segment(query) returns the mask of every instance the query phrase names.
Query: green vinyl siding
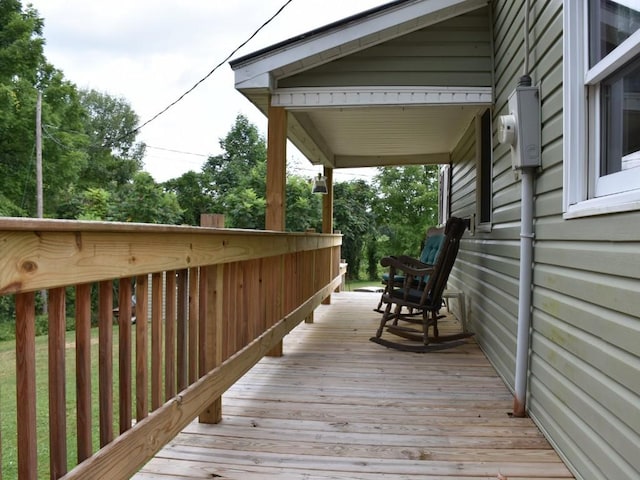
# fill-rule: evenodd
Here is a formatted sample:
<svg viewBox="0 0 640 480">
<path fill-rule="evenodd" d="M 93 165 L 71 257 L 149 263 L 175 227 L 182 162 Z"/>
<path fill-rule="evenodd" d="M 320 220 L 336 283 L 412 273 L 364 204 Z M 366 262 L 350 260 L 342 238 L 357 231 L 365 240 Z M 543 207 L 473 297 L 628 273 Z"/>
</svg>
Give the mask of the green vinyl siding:
<svg viewBox="0 0 640 480">
<path fill-rule="evenodd" d="M 491 76 L 491 47 L 489 31 L 488 10 L 486 8 L 453 18 L 372 47 L 363 50 L 359 52 L 292 76 L 278 79 L 278 88 L 304 87 L 394 86 L 490 86 L 492 81 Z"/>
<path fill-rule="evenodd" d="M 579 479 L 640 479 L 640 358 L 640 211 L 564 220 L 562 209 L 563 183 L 563 123 L 562 0 L 531 0 L 529 68 L 534 85 L 539 85 L 541 95 L 542 170 L 536 174 L 534 206 L 534 258 L 532 328 L 528 390 L 528 411 Z M 512 170 L 510 150 L 496 142 L 494 138 L 491 230 L 465 234 L 451 279 L 451 286 L 467 292 L 467 312 L 478 341 L 508 385 L 513 389 L 518 302 L 520 211 L 520 182 Z M 492 25 L 494 48 L 494 129 L 497 116 L 508 113 L 508 98 L 522 74 L 524 62 L 524 2 L 492 1 Z M 452 153 L 451 214 L 466 217 L 475 213 L 476 163 L 475 129 L 472 124 Z"/>
</svg>

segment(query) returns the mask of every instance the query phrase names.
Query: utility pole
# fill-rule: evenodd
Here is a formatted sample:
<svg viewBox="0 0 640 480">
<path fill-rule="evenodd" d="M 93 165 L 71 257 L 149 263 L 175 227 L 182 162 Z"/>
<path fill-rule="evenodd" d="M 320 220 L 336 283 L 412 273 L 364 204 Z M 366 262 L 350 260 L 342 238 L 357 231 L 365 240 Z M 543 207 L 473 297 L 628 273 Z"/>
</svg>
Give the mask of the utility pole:
<svg viewBox="0 0 640 480">
<path fill-rule="evenodd" d="M 42 124 L 41 120 L 42 114 L 42 94 L 39 89 L 37 93 L 36 112 L 36 130 L 35 134 L 36 144 L 36 188 L 37 196 L 36 200 L 37 218 L 43 218 L 43 185 L 42 162 Z"/>
<path fill-rule="evenodd" d="M 37 93 L 36 112 L 36 131 L 35 133 L 36 145 L 36 202 L 37 218 L 43 218 L 43 184 L 42 161 L 42 123 L 41 119 L 42 115 L 42 93 L 39 89 Z M 48 312 L 48 294 L 47 290 L 42 290 L 41 294 L 43 301 L 42 312 L 45 316 Z"/>
</svg>

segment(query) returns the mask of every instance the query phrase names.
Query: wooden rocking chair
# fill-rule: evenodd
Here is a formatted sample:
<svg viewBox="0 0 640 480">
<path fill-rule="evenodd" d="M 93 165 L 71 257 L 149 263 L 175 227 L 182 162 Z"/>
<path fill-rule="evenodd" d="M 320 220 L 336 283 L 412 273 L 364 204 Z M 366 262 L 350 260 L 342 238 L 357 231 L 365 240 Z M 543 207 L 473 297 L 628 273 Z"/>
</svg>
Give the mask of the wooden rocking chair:
<svg viewBox="0 0 640 480">
<path fill-rule="evenodd" d="M 427 352 L 451 348 L 465 343 L 464 339 L 474 334 L 464 331 L 458 334 L 440 336 L 438 330 L 438 313 L 443 303 L 443 293 L 458 252 L 460 240 L 466 227 L 465 220 L 451 216 L 445 227 L 445 238 L 435 265 L 426 264 L 410 257 L 386 257 L 381 260 L 382 265 L 389 268 L 388 284 L 382 300 L 386 305 L 376 336 L 369 340 L 387 347 L 404 351 L 419 352 Z M 402 313 L 402 307 L 407 307 L 411 312 L 422 312 L 422 329 L 398 325 L 398 320 L 417 321 L 409 315 Z M 415 345 L 390 341 L 381 337 L 385 327 L 387 332 L 419 343 Z M 405 278 L 403 285 L 399 286 L 392 280 L 402 271 Z M 433 336 L 428 335 L 429 326 L 433 328 Z M 387 325 L 390 321 L 394 321 L 391 325 Z"/>
<path fill-rule="evenodd" d="M 419 261 L 432 267 L 436 263 L 444 238 L 444 227 L 438 227 L 432 226 L 427 230 L 422 249 L 420 254 Z M 388 291 L 389 280 L 389 274 L 385 273 L 382 277 L 382 284 L 385 286 L 377 307 L 373 310 L 379 313 L 383 313 L 384 294 Z M 404 275 L 396 275 L 394 279 L 394 286 L 402 286 L 405 280 Z M 409 257 L 399 257 L 404 259 Z"/>
</svg>

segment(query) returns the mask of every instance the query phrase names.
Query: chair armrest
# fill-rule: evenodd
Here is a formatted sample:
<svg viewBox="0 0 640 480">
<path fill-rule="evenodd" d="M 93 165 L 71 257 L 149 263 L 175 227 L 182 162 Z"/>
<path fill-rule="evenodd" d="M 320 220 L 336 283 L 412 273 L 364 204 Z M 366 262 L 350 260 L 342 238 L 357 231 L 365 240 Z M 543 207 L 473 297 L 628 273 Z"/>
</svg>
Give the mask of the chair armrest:
<svg viewBox="0 0 640 480">
<path fill-rule="evenodd" d="M 380 262 L 383 267 L 389 267 L 395 270 L 400 270 L 412 276 L 423 276 L 432 273 L 434 269 L 434 266 L 420 262 L 419 260 L 408 256 L 401 256 L 397 257 L 383 257 Z"/>
</svg>

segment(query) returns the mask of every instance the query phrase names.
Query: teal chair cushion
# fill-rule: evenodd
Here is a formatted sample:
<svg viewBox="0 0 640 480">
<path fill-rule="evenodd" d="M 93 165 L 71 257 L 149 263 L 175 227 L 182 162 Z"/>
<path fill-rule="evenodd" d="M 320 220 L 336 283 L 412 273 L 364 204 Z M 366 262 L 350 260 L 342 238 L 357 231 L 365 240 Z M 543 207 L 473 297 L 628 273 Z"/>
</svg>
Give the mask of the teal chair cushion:
<svg viewBox="0 0 640 480">
<path fill-rule="evenodd" d="M 439 234 L 428 237 L 426 241 L 420 256 L 420 261 L 424 263 L 432 265 L 436 263 L 438 253 L 441 247 L 443 241 L 445 237 L 443 234 Z"/>
<path fill-rule="evenodd" d="M 436 262 L 439 251 L 445 238 L 445 234 L 437 234 L 428 237 L 422 250 L 420 257 L 420 261 L 427 264 L 434 265 Z M 393 282 L 397 284 L 404 282 L 404 276 L 400 275 L 396 275 Z M 388 277 L 389 279 L 388 273 L 384 273 L 382 279 L 382 283 L 387 283 Z M 424 282 L 428 281 L 428 275 L 425 275 Z"/>
</svg>

